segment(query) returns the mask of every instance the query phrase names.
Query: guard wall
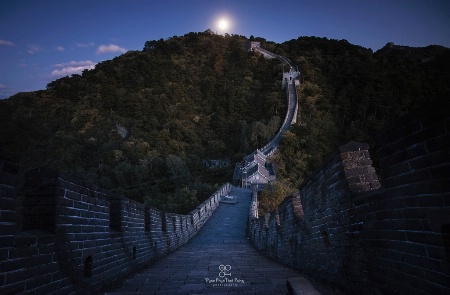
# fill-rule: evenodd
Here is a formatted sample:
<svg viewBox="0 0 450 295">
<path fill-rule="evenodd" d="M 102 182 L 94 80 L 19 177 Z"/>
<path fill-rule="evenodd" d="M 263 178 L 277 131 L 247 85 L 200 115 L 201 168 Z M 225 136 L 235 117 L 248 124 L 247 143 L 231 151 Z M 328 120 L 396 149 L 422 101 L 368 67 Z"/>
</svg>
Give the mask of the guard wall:
<svg viewBox="0 0 450 295">
<path fill-rule="evenodd" d="M 110 285 L 121 280 L 131 273 L 142 268 L 186 243 L 202 226 L 218 206 L 220 197 L 228 193 L 231 188 L 231 184 L 226 184 L 190 213 L 183 215 L 164 212 L 83 182 L 48 168 L 40 168 L 26 173 L 25 195 L 23 203 L 23 231 L 17 231 L 17 186 L 18 156 L 1 151 L 0 156 L 0 202 L 1 206 L 0 225 L 1 232 L 0 247 L 0 294 L 96 294 Z"/>
<path fill-rule="evenodd" d="M 254 213 L 249 219 L 249 237 L 254 245 L 267 255 L 304 272 L 310 276 L 349 293 L 380 294 L 450 294 L 450 121 L 448 111 L 450 103 L 417 110 L 378 134 L 377 155 L 381 176 L 381 185 L 375 172 L 366 144 L 351 143 L 342 147 L 324 163 L 322 167 L 302 184 L 297 195 L 287 197 L 273 213 L 259 219 Z M 256 191 L 252 201 L 257 202 Z"/>
</svg>

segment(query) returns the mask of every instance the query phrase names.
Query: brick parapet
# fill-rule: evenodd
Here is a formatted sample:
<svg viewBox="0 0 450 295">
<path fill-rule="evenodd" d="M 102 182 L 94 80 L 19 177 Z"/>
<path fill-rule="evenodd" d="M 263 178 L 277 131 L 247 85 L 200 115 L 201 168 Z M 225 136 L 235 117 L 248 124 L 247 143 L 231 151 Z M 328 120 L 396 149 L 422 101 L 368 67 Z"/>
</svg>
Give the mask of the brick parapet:
<svg viewBox="0 0 450 295">
<path fill-rule="evenodd" d="M 265 254 L 279 261 L 296 268 L 309 275 L 350 293 L 411 294 L 450 294 L 450 120 L 448 112 L 450 105 L 447 101 L 444 105 L 433 105 L 416 111 L 377 134 L 377 158 L 382 177 L 380 182 L 376 176 L 366 144 L 350 143 L 340 148 L 324 162 L 320 168 L 301 184 L 298 197 L 288 197 L 281 203 L 276 212 L 272 212 L 268 219 L 269 225 L 265 227 L 266 218 L 254 219 L 249 224 L 249 237 L 253 244 Z M 275 216 L 280 220 L 280 226 L 275 226 Z"/>
<path fill-rule="evenodd" d="M 17 229 L 17 192 L 16 187 L 18 180 L 17 176 L 19 169 L 19 156 L 0 150 L 0 232 L 2 235 L 0 242 L 0 249 L 14 245 L 14 236 Z M 4 254 L 0 253 L 0 259 Z M 1 281 L 1 275 L 0 277 L 0 283 Z"/>
<path fill-rule="evenodd" d="M 1 232 L 0 255 L 0 293 L 5 294 L 39 293 L 52 294 L 83 294 L 96 293 L 107 285 L 121 279 L 128 274 L 139 269 L 179 247 L 195 235 L 219 204 L 220 196 L 228 193 L 231 188 L 231 184 L 226 184 L 189 214 L 183 215 L 164 212 L 103 189 L 93 186 L 49 168 L 39 168 L 26 174 L 26 183 L 24 203 L 24 231 L 16 232 L 16 227 Z M 18 211 L 15 203 L 4 202 L 4 199 L 15 199 L 16 195 L 15 189 L 18 166 L 17 162 L 13 162 L 9 153 L 0 152 L 0 168 L 6 167 L 8 175 L 0 178 L 2 218 L 12 215 L 2 214 L 7 209 L 2 205 L 9 204 L 12 212 Z"/>
</svg>

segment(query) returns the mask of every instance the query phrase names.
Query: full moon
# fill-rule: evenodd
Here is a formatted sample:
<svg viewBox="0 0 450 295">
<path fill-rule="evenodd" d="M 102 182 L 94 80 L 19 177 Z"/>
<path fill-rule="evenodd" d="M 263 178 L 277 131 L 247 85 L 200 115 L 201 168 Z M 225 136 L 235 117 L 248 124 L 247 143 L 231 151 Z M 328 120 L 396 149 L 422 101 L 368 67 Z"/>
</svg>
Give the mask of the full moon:
<svg viewBox="0 0 450 295">
<path fill-rule="evenodd" d="M 227 20 L 225 19 L 221 19 L 220 21 L 219 19 L 218 25 L 220 29 L 221 30 L 225 30 L 227 29 L 229 25 Z"/>
</svg>

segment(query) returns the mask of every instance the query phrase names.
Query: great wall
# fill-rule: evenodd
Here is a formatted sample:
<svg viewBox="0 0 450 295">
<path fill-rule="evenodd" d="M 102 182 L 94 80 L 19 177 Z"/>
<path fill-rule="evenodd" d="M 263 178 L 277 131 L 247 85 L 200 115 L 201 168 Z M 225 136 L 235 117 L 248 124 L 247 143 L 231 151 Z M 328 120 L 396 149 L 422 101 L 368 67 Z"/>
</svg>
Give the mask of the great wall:
<svg viewBox="0 0 450 295">
<path fill-rule="evenodd" d="M 377 134 L 377 143 L 374 153 L 380 171 L 375 171 L 367 144 L 352 142 L 342 146 L 322 164 L 320 168 L 302 183 L 297 194 L 287 197 L 274 212 L 262 217 L 257 215 L 257 190 L 237 189 L 228 183 L 186 216 L 163 212 L 47 168 L 36 169 L 25 174 L 23 201 L 18 202 L 19 156 L 0 150 L 0 294 L 97 294 L 124 280 L 129 275 L 153 266 L 154 272 L 138 273 L 115 293 L 151 294 L 144 291 L 145 284 L 159 288 L 154 294 L 164 294 L 180 290 L 181 294 L 212 292 L 246 292 L 252 294 L 272 294 L 274 289 L 282 293 L 287 282 L 286 276 L 304 276 L 329 287 L 322 293 L 369 294 L 450 294 L 450 103 L 438 104 L 431 102 L 428 106 L 411 113 Z M 163 289 L 160 279 L 169 266 L 162 263 L 175 264 L 184 257 L 195 254 L 198 262 L 209 253 L 214 256 L 199 270 L 188 261 L 184 267 L 187 274 L 181 287 L 173 281 L 167 283 L 178 289 Z M 233 277 L 237 268 L 245 279 L 244 285 L 208 289 L 204 276 L 221 274 L 217 268 L 226 263 L 226 255 L 236 258 L 229 264 Z M 261 254 L 288 266 L 296 272 L 273 266 L 265 271 L 258 261 L 267 261 L 242 245 L 251 245 Z M 236 215 L 233 221 L 241 224 L 229 236 L 218 225 L 231 226 L 227 216 L 232 216 L 238 207 L 250 214 Z M 237 205 L 220 203 L 221 197 L 231 193 L 237 196 Z M 212 226 L 201 228 L 211 218 Z M 275 275 L 286 271 L 285 277 Z M 175 259 L 168 253 L 178 253 Z M 153 274 L 159 281 L 151 281 Z M 188 243 L 195 240 L 194 247 Z"/>
</svg>

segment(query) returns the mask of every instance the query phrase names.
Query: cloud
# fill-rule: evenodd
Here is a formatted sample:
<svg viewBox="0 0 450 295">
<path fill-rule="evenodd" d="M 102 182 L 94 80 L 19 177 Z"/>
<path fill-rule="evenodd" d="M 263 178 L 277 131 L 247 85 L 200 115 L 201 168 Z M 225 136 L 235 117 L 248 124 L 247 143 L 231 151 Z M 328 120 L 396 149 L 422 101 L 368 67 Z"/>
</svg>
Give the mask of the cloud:
<svg viewBox="0 0 450 295">
<path fill-rule="evenodd" d="M 0 46 L 14 46 L 15 44 L 13 42 L 5 40 L 0 40 Z"/>
<path fill-rule="evenodd" d="M 20 59 L 18 65 L 17 63 L 17 67 L 22 68 L 24 68 L 28 66 L 28 64 L 27 64 L 25 59 Z"/>
<path fill-rule="evenodd" d="M 65 51 L 65 48 L 62 46 L 59 46 L 55 47 L 56 52 L 57 51 L 61 51 L 59 52 Z"/>
<path fill-rule="evenodd" d="M 4 85 L 4 84 L 0 84 L 0 89 L 8 88 Z"/>
<path fill-rule="evenodd" d="M 95 43 L 93 42 L 89 42 L 87 43 L 77 43 L 76 46 L 80 48 L 85 48 L 94 47 L 95 45 Z"/>
<path fill-rule="evenodd" d="M 108 44 L 110 45 L 100 45 L 97 50 L 96 53 L 99 54 L 113 52 L 120 52 L 125 53 L 127 50 L 124 48 L 117 46 L 119 45 L 112 44 Z"/>
<path fill-rule="evenodd" d="M 33 54 L 41 50 L 41 48 L 40 47 L 36 45 L 31 44 L 29 45 L 28 46 L 28 50 L 26 51 L 30 54 Z"/>
<path fill-rule="evenodd" d="M 71 61 L 68 63 L 62 63 L 54 65 L 54 67 L 60 68 L 53 71 L 52 71 L 51 75 L 55 77 L 60 77 L 75 74 L 81 74 L 83 70 L 91 70 L 95 68 L 96 63 L 95 63 L 91 61 L 88 60 L 84 61 Z"/>
</svg>

